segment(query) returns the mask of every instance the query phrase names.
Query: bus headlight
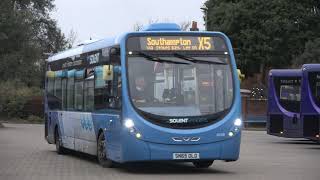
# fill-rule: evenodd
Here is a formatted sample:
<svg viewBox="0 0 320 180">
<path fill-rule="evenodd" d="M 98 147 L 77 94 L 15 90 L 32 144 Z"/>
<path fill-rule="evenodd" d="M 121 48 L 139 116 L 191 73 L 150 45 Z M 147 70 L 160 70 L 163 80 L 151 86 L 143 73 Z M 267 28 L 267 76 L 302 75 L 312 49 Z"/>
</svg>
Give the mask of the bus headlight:
<svg viewBox="0 0 320 180">
<path fill-rule="evenodd" d="M 133 128 L 134 127 L 134 123 L 132 119 L 126 119 L 124 123 L 124 126 L 129 129 Z"/>
<path fill-rule="evenodd" d="M 235 135 L 241 131 L 242 122 L 241 118 L 238 118 L 234 120 L 234 123 L 232 127 L 228 132 L 228 136 L 231 137 L 235 136 Z"/>
<path fill-rule="evenodd" d="M 136 138 L 140 139 L 142 135 L 140 133 L 136 133 Z"/>
<path fill-rule="evenodd" d="M 124 126 L 128 129 L 130 133 L 136 137 L 138 139 L 139 139 L 143 136 L 142 135 L 136 128 L 132 119 L 125 119 L 124 122 Z"/>
<path fill-rule="evenodd" d="M 242 125 L 242 120 L 239 118 L 238 118 L 234 121 L 234 125 L 239 127 L 240 126 Z"/>
</svg>

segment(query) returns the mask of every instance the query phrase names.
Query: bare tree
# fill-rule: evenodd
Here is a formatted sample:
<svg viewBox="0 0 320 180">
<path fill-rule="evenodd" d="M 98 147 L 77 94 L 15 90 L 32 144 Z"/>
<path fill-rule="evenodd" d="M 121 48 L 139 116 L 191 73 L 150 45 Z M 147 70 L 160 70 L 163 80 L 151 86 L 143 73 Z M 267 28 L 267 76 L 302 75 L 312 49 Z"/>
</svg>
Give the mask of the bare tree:
<svg viewBox="0 0 320 180">
<path fill-rule="evenodd" d="M 75 43 L 77 43 L 78 36 L 77 32 L 76 32 L 72 29 L 71 29 L 68 35 L 67 40 L 69 48 L 71 48 L 75 46 Z"/>
<path fill-rule="evenodd" d="M 148 25 L 155 23 L 161 22 L 158 20 L 160 19 L 149 19 L 148 21 Z M 161 21 L 164 22 L 166 21 Z"/>
<path fill-rule="evenodd" d="M 191 21 L 184 21 L 179 24 L 182 31 L 188 31 L 189 28 L 191 24 Z"/>
<path fill-rule="evenodd" d="M 136 31 L 141 31 L 143 28 L 143 24 L 138 22 L 136 22 L 133 26 L 133 30 Z"/>
<path fill-rule="evenodd" d="M 184 21 L 180 23 L 179 24 L 179 25 L 182 31 L 188 31 L 191 24 L 191 21 Z M 156 19 L 149 19 L 147 25 L 153 24 L 154 23 L 158 23 L 162 22 L 162 23 L 166 22 L 170 22 L 172 21 L 168 18 L 162 20 Z M 136 22 L 133 26 L 133 30 L 136 31 L 141 31 L 143 28 L 144 26 L 145 25 L 139 22 Z"/>
</svg>

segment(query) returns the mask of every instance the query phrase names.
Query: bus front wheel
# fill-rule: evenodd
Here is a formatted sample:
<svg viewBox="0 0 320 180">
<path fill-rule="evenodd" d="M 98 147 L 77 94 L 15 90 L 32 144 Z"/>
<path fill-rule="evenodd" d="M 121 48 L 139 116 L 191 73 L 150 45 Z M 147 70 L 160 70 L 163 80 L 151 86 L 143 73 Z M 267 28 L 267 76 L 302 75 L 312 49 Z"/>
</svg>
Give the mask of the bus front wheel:
<svg viewBox="0 0 320 180">
<path fill-rule="evenodd" d="M 195 161 L 197 162 L 193 162 L 193 165 L 197 168 L 209 168 L 213 163 L 213 161 Z"/>
<path fill-rule="evenodd" d="M 106 149 L 106 145 L 104 133 L 103 132 L 99 134 L 98 140 L 97 157 L 99 163 L 102 167 L 106 168 L 110 168 L 114 167 L 114 163 L 113 161 L 108 159 L 107 156 Z"/>
</svg>

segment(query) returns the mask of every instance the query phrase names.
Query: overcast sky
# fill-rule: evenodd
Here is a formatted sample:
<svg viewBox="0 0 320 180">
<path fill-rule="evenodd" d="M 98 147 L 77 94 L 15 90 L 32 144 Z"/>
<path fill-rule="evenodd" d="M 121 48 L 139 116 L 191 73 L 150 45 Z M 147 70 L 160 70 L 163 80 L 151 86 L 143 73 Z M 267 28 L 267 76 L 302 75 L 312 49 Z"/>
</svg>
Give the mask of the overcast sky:
<svg viewBox="0 0 320 180">
<path fill-rule="evenodd" d="M 198 22 L 198 26 L 202 31 L 204 28 L 203 14 L 200 8 L 206 0 L 55 0 L 56 9 L 51 16 L 58 21 L 58 25 L 67 36 L 68 36 L 72 28 L 77 34 L 77 42 L 87 40 L 91 37 L 94 39 L 98 39 L 113 36 L 123 32 L 132 31 L 135 23 L 147 24 L 150 19 L 162 21 L 167 21 L 179 23 L 186 21 L 191 21 L 193 20 Z"/>
</svg>

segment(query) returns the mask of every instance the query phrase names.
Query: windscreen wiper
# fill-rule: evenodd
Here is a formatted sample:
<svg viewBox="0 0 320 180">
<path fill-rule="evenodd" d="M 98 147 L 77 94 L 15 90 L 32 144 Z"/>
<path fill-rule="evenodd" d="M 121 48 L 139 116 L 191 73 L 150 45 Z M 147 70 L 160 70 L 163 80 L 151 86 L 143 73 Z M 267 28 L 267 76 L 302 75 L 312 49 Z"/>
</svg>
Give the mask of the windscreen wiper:
<svg viewBox="0 0 320 180">
<path fill-rule="evenodd" d="M 182 64 L 189 64 L 191 63 L 181 62 L 175 61 L 163 59 L 155 56 L 153 56 L 143 52 L 138 52 L 138 55 L 142 56 L 148 59 L 148 60 L 162 63 L 167 63 Z"/>
<path fill-rule="evenodd" d="M 178 53 L 174 53 L 174 56 L 185 60 L 193 63 L 199 63 L 214 64 L 223 65 L 227 65 L 227 63 L 223 62 L 211 61 L 205 60 L 201 60 L 188 56 Z"/>
</svg>

